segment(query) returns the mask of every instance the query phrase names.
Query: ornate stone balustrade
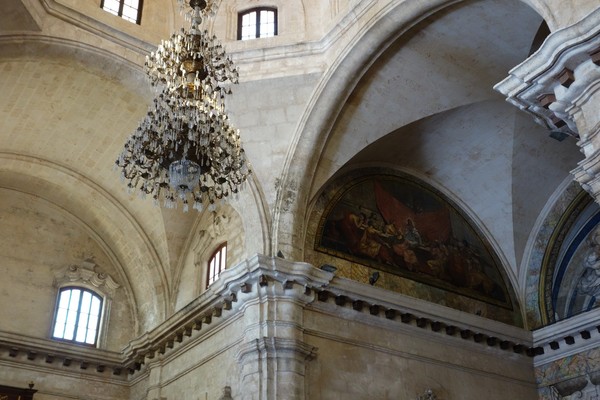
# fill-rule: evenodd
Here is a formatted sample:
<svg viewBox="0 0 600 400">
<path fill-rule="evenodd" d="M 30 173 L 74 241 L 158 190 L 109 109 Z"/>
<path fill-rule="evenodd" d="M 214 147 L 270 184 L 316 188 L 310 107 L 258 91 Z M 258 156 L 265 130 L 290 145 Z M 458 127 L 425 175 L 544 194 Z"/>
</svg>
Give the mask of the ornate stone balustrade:
<svg viewBox="0 0 600 400">
<path fill-rule="evenodd" d="M 595 197 L 598 202 L 600 198 L 600 177 L 598 163 L 600 159 L 600 115 L 598 111 L 600 104 L 600 23 L 600 7 L 572 26 L 554 32 L 548 37 L 539 50 L 522 63 L 511 70 L 508 77 L 496 85 L 495 89 L 507 96 L 508 101 L 529 114 L 540 124 L 548 128 L 552 135 L 560 140 L 569 135 L 577 138 L 585 158 L 572 173 L 583 188 Z"/>
</svg>

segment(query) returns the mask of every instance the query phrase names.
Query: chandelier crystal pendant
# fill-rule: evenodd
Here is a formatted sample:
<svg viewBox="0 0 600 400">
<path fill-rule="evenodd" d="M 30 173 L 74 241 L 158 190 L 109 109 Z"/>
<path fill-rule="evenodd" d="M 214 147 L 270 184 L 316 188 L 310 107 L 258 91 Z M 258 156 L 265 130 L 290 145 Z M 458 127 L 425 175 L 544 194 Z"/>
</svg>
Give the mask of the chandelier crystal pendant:
<svg viewBox="0 0 600 400">
<path fill-rule="evenodd" d="M 225 111 L 224 97 L 231 92 L 230 85 L 238 82 L 238 72 L 218 40 L 199 27 L 203 17 L 214 12 L 214 1 L 192 0 L 186 3 L 193 9 L 186 16 L 191 22 L 191 28 L 187 32 L 183 29 L 168 40 L 161 42 L 156 51 L 146 58 L 146 72 L 153 86 L 159 88 L 159 93 L 135 132 L 129 138 L 116 162 L 130 190 L 138 190 L 142 196 L 151 195 L 158 205 L 162 200 L 166 208 L 175 208 L 180 202 L 186 212 L 191 202 L 196 210 L 201 210 L 204 203 L 213 208 L 218 202 L 236 194 L 251 172 L 241 144 L 239 131 L 233 128 Z"/>
</svg>

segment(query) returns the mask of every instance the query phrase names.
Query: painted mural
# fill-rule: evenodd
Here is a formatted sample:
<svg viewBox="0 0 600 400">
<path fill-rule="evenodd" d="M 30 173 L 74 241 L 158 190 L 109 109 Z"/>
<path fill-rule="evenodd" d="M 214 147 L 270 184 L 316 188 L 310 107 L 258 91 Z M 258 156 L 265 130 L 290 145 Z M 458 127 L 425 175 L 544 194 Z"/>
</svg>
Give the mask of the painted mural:
<svg viewBox="0 0 600 400">
<path fill-rule="evenodd" d="M 542 289 L 545 299 L 543 306 L 545 313 L 545 323 L 558 321 L 598 307 L 600 295 L 600 211 L 598 205 L 587 195 L 580 202 L 580 207 L 572 207 L 563 219 L 563 223 L 557 230 L 548 247 L 544 265 L 545 279 L 542 283 Z"/>
<path fill-rule="evenodd" d="M 499 269 L 500 265 L 487 243 L 477 233 L 470 222 L 451 202 L 430 186 L 406 176 L 378 174 L 361 177 L 347 183 L 337 191 L 326 206 L 319 223 L 315 237 L 315 250 L 396 275 L 424 284 L 508 309 L 513 310 L 511 299 Z"/>
</svg>

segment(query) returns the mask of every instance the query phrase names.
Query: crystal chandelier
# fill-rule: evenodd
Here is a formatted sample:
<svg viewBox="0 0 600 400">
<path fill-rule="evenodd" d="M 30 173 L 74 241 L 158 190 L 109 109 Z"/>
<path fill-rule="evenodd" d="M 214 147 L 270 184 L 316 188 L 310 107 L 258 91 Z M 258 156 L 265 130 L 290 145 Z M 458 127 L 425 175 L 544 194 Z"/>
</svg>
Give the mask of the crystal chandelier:
<svg viewBox="0 0 600 400">
<path fill-rule="evenodd" d="M 162 41 L 157 50 L 145 59 L 146 72 L 151 82 L 158 90 L 158 94 L 136 131 L 130 136 L 116 162 L 131 191 L 138 190 L 142 196 L 149 195 L 159 204 L 162 200 L 166 208 L 175 208 L 180 202 L 186 212 L 191 202 L 194 209 L 201 210 L 204 204 L 214 207 L 217 203 L 238 192 L 250 173 L 238 131 L 232 127 L 225 111 L 224 97 L 231 93 L 230 84 L 238 83 L 238 72 L 216 37 L 200 30 L 201 18 L 214 12 L 214 1 L 190 0 L 187 4 L 192 10 L 185 16 L 192 23 L 188 32 L 183 29 L 168 40 Z M 179 0 L 182 7 L 185 1 Z"/>
</svg>

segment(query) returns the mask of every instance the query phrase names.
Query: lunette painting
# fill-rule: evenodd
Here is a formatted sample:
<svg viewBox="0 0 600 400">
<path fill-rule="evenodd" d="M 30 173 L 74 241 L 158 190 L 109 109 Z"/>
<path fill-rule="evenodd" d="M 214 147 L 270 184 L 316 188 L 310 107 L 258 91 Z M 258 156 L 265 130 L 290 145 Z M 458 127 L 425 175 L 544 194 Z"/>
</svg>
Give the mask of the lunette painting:
<svg viewBox="0 0 600 400">
<path fill-rule="evenodd" d="M 360 177 L 348 183 L 339 190 L 326 207 L 320 220 L 315 239 L 315 249 L 321 252 L 455 293 L 508 309 L 513 309 L 498 259 L 491 250 L 489 244 L 481 238 L 467 218 L 446 198 L 432 187 L 418 180 L 403 176 L 379 174 Z"/>
</svg>

